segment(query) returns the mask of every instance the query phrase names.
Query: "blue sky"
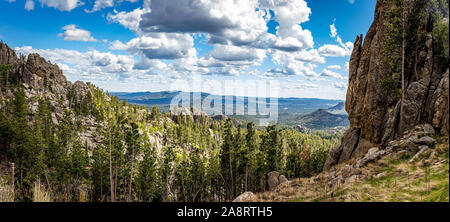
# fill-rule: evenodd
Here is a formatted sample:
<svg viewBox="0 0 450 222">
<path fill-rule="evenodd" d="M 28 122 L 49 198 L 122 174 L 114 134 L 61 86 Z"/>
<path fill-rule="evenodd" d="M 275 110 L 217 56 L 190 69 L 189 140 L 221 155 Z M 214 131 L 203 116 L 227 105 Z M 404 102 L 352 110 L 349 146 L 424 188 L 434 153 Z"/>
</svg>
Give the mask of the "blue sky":
<svg viewBox="0 0 450 222">
<path fill-rule="evenodd" d="M 196 87 L 190 85 L 190 80 L 198 78 L 205 83 L 231 81 L 245 82 L 251 80 L 278 81 L 280 88 L 278 95 L 282 97 L 298 97 L 344 99 L 348 80 L 347 65 L 356 35 L 365 34 L 372 23 L 376 0 L 251 0 L 247 1 L 231 0 L 212 1 L 189 0 L 6 0 L 0 0 L 0 39 L 19 52 L 25 54 L 36 52 L 60 66 L 70 81 L 89 81 L 109 91 L 156 91 L 177 89 L 199 91 Z M 240 94 L 232 90 L 226 89 L 217 93 L 226 94 Z M 204 91 L 212 92 L 210 87 L 205 87 Z"/>
</svg>

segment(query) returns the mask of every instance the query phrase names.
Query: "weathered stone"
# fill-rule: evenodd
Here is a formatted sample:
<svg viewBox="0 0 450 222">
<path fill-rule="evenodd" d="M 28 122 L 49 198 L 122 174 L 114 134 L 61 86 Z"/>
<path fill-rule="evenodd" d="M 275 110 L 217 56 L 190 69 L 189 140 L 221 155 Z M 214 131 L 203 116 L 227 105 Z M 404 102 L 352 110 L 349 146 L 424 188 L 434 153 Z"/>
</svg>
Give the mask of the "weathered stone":
<svg viewBox="0 0 450 222">
<path fill-rule="evenodd" d="M 386 172 L 383 172 L 378 174 L 374 177 L 377 179 L 378 179 L 387 175 Z"/>
<path fill-rule="evenodd" d="M 426 145 L 431 146 L 435 144 L 436 142 L 436 140 L 435 139 L 428 136 L 424 136 L 417 140 L 417 143 L 421 145 Z"/>
<path fill-rule="evenodd" d="M 341 145 L 332 148 L 329 153 L 326 160 L 324 165 L 323 170 L 328 170 L 334 165 L 340 162 L 343 162 L 349 160 L 352 154 L 352 153 L 358 144 L 359 135 L 360 129 L 354 128 L 356 129 L 350 129 L 346 131 L 345 132 L 341 140 Z"/>
<path fill-rule="evenodd" d="M 385 154 L 385 151 L 383 150 L 379 150 L 379 148 L 375 147 L 374 147 L 370 149 L 369 150 L 365 156 L 362 159 L 358 160 L 355 166 L 355 167 L 360 168 L 364 166 L 368 163 L 378 159 L 381 156 Z"/>
<path fill-rule="evenodd" d="M 327 158 L 324 164 L 323 170 L 325 171 L 330 169 L 333 165 L 337 164 L 339 160 L 339 157 L 342 151 L 342 147 L 340 144 L 339 146 L 332 147 L 328 154 Z"/>
<path fill-rule="evenodd" d="M 424 145 L 419 147 L 419 151 L 408 161 L 408 163 L 412 163 L 414 162 L 422 156 L 420 155 L 422 155 L 429 151 L 431 152 L 431 151 L 428 146 Z"/>
<path fill-rule="evenodd" d="M 245 192 L 243 193 L 234 199 L 233 202 L 241 202 L 252 201 L 253 198 L 255 198 L 255 194 L 251 192 Z"/>
<path fill-rule="evenodd" d="M 403 157 L 411 155 L 409 154 L 411 153 L 406 150 L 401 150 L 396 153 L 394 155 L 395 158 L 403 158 Z"/>
<path fill-rule="evenodd" d="M 342 184 L 344 181 L 342 176 L 338 176 L 334 178 L 329 182 L 329 187 L 332 187 L 336 185 L 337 184 Z"/>
<path fill-rule="evenodd" d="M 288 182 L 288 180 L 284 175 L 280 175 L 279 178 L 279 183 L 280 185 Z"/>
<path fill-rule="evenodd" d="M 401 76 L 397 73 L 392 75 L 387 79 L 387 73 L 392 73 L 392 65 L 399 71 L 402 58 L 402 43 L 393 45 L 394 49 L 390 54 L 386 53 L 385 44 L 390 33 L 386 25 L 391 9 L 397 7 L 393 1 L 378 1 L 376 6 L 374 19 L 364 39 L 361 35 L 357 36 L 354 45 L 349 64 L 349 82 L 347 90 L 345 107 L 348 114 L 351 129 L 360 129 L 357 148 L 343 145 L 352 142 L 355 138 L 343 138 L 341 145 L 332 149 L 324 166 L 325 171 L 333 165 L 346 161 L 350 153 L 351 158 L 363 155 L 373 146 L 384 146 L 390 141 L 401 136 L 418 125 L 422 132 L 414 135 L 427 136 L 433 135 L 435 129 L 439 131 L 444 135 L 448 135 L 448 106 L 448 62 L 439 62 L 440 55 L 435 54 L 440 52 L 434 49 L 435 41 L 430 34 L 419 40 L 413 39 L 407 39 L 406 44 L 412 46 L 415 53 L 409 53 L 405 55 L 406 67 L 415 67 L 406 71 L 404 79 L 405 91 L 400 101 L 398 93 L 402 84 Z M 411 13 L 407 15 L 406 21 L 413 21 L 412 16 L 422 12 L 425 16 L 423 24 L 409 23 L 405 24 L 412 34 L 422 30 L 433 31 L 435 20 L 430 12 L 441 12 L 444 20 L 448 20 L 448 11 L 442 7 L 435 8 L 430 4 L 423 4 L 418 2 L 410 6 L 416 13 Z M 399 149 L 407 149 L 415 152 L 419 148 L 408 141 L 404 141 L 393 148 L 389 152 Z M 391 81 L 393 85 L 390 89 L 381 83 L 387 80 Z M 364 165 L 366 161 L 359 161 Z M 406 137 L 412 137 L 412 133 Z"/>
<path fill-rule="evenodd" d="M 276 171 L 272 171 L 267 174 L 268 178 L 268 182 L 269 190 L 272 190 L 276 188 L 279 184 L 279 173 Z"/>
<path fill-rule="evenodd" d="M 361 176 L 359 175 L 353 175 L 345 179 L 345 183 L 347 184 L 350 183 L 354 183 L 360 180 Z"/>
</svg>

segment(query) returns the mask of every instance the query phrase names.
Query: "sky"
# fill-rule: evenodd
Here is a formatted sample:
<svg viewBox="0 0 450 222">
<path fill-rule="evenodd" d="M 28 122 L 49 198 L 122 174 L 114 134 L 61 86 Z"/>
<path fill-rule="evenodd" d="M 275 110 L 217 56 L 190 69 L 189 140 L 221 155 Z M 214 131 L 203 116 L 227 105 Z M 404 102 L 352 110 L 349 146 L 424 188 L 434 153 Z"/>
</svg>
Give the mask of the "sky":
<svg viewBox="0 0 450 222">
<path fill-rule="evenodd" d="M 246 83 L 270 81 L 278 84 L 278 97 L 344 99 L 348 82 L 348 63 L 356 36 L 367 32 L 373 20 L 376 0 L 176 0 L 0 0 L 0 39 L 21 54 L 38 53 L 53 63 L 58 64 L 69 81 L 79 80 L 93 83 L 107 91 L 124 92 L 176 90 L 191 91 L 202 91 L 218 94 L 240 94 L 236 88 L 245 87 Z M 202 87 L 192 84 L 193 80 L 199 81 L 211 87 Z M 231 83 L 231 87 L 217 87 L 225 82 Z"/>
</svg>

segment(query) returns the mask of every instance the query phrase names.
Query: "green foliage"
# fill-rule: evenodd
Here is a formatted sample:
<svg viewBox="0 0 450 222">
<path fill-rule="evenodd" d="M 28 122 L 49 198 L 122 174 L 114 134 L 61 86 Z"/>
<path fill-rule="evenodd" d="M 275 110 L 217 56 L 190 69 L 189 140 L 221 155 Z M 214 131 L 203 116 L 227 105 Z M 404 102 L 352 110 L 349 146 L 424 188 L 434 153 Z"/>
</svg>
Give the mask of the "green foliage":
<svg viewBox="0 0 450 222">
<path fill-rule="evenodd" d="M 449 54 L 449 38 L 448 40 L 449 32 L 449 23 L 448 18 L 446 21 L 442 20 L 437 21 L 434 25 L 433 32 L 432 30 L 433 39 L 436 41 L 435 46 L 438 62 L 443 65 L 447 65 L 448 68 Z"/>
<path fill-rule="evenodd" d="M 7 64 L 3 64 L 5 65 L 0 65 L 0 85 L 2 90 L 5 90 L 7 88 L 8 84 L 11 80 L 10 81 L 11 77 L 10 78 L 9 74 L 11 70 L 11 65 Z"/>
<path fill-rule="evenodd" d="M 57 124 L 53 123 L 55 109 L 48 99 L 37 97 L 33 99 L 39 103 L 37 115 L 29 115 L 27 101 L 24 90 L 19 87 L 12 88 L 16 95 L 0 111 L 0 142 L 8 145 L 10 160 L 16 163 L 16 201 L 30 201 L 34 199 L 33 186 L 35 182 L 41 181 L 53 200 L 60 201 L 202 201 L 218 201 L 231 200 L 244 191 L 265 192 L 267 172 L 276 170 L 290 178 L 310 175 L 320 172 L 329 149 L 339 142 L 339 136 L 316 132 L 312 134 L 305 134 L 275 126 L 264 128 L 258 128 L 251 122 L 243 127 L 231 119 L 215 121 L 205 116 L 191 116 L 166 114 L 162 115 L 155 109 L 150 113 L 147 109 L 121 101 L 116 97 L 107 100 L 107 94 L 92 85 L 88 84 L 90 90 L 83 98 L 70 88 L 64 99 L 70 100 L 66 108 L 63 102 L 59 103 L 63 111 L 63 116 L 59 118 Z M 99 143 L 91 146 L 78 136 L 88 128 Z M 96 118 L 97 124 L 94 132 L 84 124 L 85 116 L 92 116 Z"/>
</svg>

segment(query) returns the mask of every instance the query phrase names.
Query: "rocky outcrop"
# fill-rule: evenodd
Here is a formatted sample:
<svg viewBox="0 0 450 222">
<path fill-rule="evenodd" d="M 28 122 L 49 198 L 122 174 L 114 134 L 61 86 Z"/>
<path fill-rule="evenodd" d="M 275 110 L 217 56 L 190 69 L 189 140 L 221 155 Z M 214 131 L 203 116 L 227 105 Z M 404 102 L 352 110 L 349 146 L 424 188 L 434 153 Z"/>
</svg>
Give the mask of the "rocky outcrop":
<svg viewBox="0 0 450 222">
<path fill-rule="evenodd" d="M 288 182 L 289 182 L 287 178 L 283 175 L 280 175 L 279 172 L 275 171 L 272 171 L 267 174 L 267 179 L 268 189 L 271 191 L 278 187 L 279 185 L 284 184 Z"/>
<path fill-rule="evenodd" d="M 377 1 L 374 20 L 364 39 L 362 35 L 356 37 L 353 50 L 349 64 L 349 81 L 346 98 L 346 109 L 350 123 L 350 128 L 343 136 L 341 145 L 331 150 L 323 170 L 328 170 L 332 165 L 346 161 L 353 157 L 364 156 L 371 147 L 379 147 L 383 150 L 390 141 L 402 137 L 405 132 L 421 124 L 429 124 L 438 132 L 444 135 L 448 135 L 449 129 L 449 120 L 448 75 L 449 69 L 448 52 L 443 51 L 448 45 L 448 1 L 403 0 L 405 1 Z M 403 52 L 402 26 L 395 23 L 398 19 L 402 20 L 402 13 L 405 12 L 405 39 L 404 57 Z M 402 59 L 404 59 L 404 93 L 402 93 Z M 447 33 L 438 37 L 443 31 Z"/>
</svg>

